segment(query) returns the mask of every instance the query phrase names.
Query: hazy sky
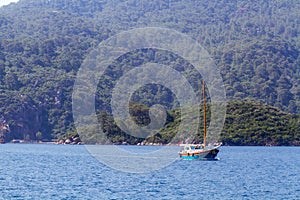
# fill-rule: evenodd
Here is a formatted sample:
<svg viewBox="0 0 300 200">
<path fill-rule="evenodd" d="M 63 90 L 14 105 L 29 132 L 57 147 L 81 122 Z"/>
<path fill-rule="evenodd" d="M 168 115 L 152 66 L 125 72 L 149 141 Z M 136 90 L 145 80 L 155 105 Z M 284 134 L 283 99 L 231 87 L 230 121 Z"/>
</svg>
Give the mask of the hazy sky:
<svg viewBox="0 0 300 200">
<path fill-rule="evenodd" d="M 0 0 L 0 7 L 4 5 L 7 5 L 12 2 L 16 2 L 19 0 Z"/>
</svg>

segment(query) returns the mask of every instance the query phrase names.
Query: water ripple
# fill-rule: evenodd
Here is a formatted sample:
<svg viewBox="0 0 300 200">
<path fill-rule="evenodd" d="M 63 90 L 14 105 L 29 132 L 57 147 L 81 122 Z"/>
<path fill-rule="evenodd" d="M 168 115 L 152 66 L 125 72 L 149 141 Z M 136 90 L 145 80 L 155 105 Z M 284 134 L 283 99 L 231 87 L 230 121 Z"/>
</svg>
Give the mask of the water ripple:
<svg viewBox="0 0 300 200">
<path fill-rule="evenodd" d="M 0 168 L 0 199 L 81 199 L 203 199 L 300 199 L 300 174 L 300 148 L 294 147 L 222 147 L 219 156 L 222 160 L 213 162 L 207 161 L 177 161 L 161 170 L 146 174 L 132 174 L 118 171 L 110 168 L 100 163 L 88 153 L 84 146 L 44 145 L 34 145 L 6 144 L 0 146 L 1 161 Z"/>
</svg>

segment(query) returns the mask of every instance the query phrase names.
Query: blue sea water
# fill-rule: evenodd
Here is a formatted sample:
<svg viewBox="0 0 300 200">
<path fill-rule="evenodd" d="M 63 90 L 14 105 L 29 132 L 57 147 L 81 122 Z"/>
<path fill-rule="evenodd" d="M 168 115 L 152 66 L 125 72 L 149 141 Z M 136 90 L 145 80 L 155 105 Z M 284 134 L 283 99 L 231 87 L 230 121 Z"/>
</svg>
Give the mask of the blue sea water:
<svg viewBox="0 0 300 200">
<path fill-rule="evenodd" d="M 119 171 L 106 166 L 90 155 L 85 146 L 17 144 L 5 144 L 0 146 L 0 199 L 39 199 L 98 199 L 102 200 L 109 199 L 300 199 L 300 147 L 221 147 L 218 161 L 185 161 L 179 160 L 162 169 L 146 173 L 136 174 Z M 135 147 L 140 148 L 158 148 L 156 147 Z"/>
</svg>

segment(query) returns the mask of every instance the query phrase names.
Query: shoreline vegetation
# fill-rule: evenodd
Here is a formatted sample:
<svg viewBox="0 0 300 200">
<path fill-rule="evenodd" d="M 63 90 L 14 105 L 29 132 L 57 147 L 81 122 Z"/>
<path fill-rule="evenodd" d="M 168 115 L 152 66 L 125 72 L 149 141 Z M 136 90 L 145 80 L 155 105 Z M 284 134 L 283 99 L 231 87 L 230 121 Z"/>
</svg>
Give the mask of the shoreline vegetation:
<svg viewBox="0 0 300 200">
<path fill-rule="evenodd" d="M 235 101 L 227 103 L 227 112 L 224 126 L 219 139 L 223 146 L 300 146 L 300 115 L 286 113 L 274 107 L 255 102 Z M 74 132 L 66 134 L 57 139 L 28 140 L 16 139 L 9 141 L 12 143 L 40 143 L 45 144 L 49 143 L 54 144 L 68 144 L 72 145 L 81 144 L 126 145 L 151 146 L 155 146 L 176 145 L 180 143 L 186 143 L 183 138 L 179 135 L 174 136 L 172 133 L 176 132 L 181 120 L 180 112 L 177 109 L 173 110 L 167 111 L 167 121 L 163 129 L 158 133 L 145 139 L 137 138 L 124 134 L 117 126 L 109 115 L 100 119 L 100 123 L 106 124 L 103 128 L 107 136 L 106 140 L 102 139 L 95 140 L 95 134 L 90 135 L 88 139 L 86 135 L 79 136 L 78 133 Z M 143 120 L 149 120 L 145 118 L 148 108 L 143 105 L 136 105 L 133 107 L 139 111 L 144 111 L 137 116 L 133 116 L 135 120 L 138 124 L 142 124 Z M 201 143 L 202 139 L 202 132 L 201 132 L 203 125 L 199 124 L 199 133 L 194 138 L 193 143 Z M 208 112 L 208 120 L 210 116 L 210 112 Z M 131 112 L 135 113 L 135 109 Z"/>
<path fill-rule="evenodd" d="M 179 146 L 180 144 L 171 143 L 169 144 L 156 143 L 134 144 L 130 144 L 126 143 L 122 144 L 84 144 L 83 142 L 75 144 L 76 143 L 62 143 L 55 141 L 44 142 L 42 141 L 30 141 L 18 140 L 14 140 L 3 144 L 34 144 L 41 145 L 45 144 L 50 145 L 89 145 L 107 145 L 126 146 Z M 300 147 L 300 145 L 259 145 L 223 145 L 223 144 L 220 146 L 241 147 L 282 147 Z"/>
</svg>

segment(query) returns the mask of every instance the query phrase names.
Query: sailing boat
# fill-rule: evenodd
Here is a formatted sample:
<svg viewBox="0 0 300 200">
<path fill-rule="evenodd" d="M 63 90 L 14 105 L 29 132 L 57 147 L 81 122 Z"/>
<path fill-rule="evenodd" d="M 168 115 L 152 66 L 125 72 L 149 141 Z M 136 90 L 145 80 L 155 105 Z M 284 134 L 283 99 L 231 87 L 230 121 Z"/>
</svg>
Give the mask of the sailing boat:
<svg viewBox="0 0 300 200">
<path fill-rule="evenodd" d="M 205 85 L 203 80 L 202 82 L 203 102 L 204 112 L 203 110 L 204 118 L 204 127 L 203 144 L 181 144 L 180 146 L 184 147 L 183 148 L 179 153 L 181 159 L 186 160 L 215 160 L 215 158 L 217 155 L 219 151 L 219 146 L 220 148 L 221 144 L 219 144 L 211 146 L 207 146 L 206 141 L 206 104 Z"/>
</svg>

